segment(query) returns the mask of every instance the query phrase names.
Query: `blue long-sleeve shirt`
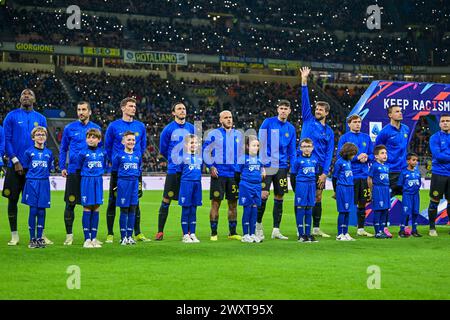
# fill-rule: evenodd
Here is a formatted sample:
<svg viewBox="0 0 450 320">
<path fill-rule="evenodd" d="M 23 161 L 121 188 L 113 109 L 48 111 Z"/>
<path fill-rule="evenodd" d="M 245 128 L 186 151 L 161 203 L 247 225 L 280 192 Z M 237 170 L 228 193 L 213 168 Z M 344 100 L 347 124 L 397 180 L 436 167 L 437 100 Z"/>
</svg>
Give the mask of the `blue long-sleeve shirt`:
<svg viewBox="0 0 450 320">
<path fill-rule="evenodd" d="M 201 174 L 202 164 L 203 162 L 201 157 L 195 154 L 189 154 L 183 158 L 183 162 L 178 167 L 181 172 L 181 182 L 186 181 L 201 181 Z"/>
<path fill-rule="evenodd" d="M 401 124 L 399 129 L 389 124 L 382 129 L 376 139 L 375 145 L 379 145 L 381 144 L 386 146 L 387 154 L 387 160 L 386 164 L 389 166 L 390 172 L 400 173 L 407 166 L 406 162 L 407 150 L 409 133 L 409 129 L 405 124 Z"/>
<path fill-rule="evenodd" d="M 113 160 L 112 165 L 112 171 L 118 172 L 118 178 L 128 179 L 138 178 L 141 174 L 141 167 L 142 159 L 141 154 L 135 151 L 132 153 L 128 153 L 123 150 L 121 152 L 117 153 Z"/>
<path fill-rule="evenodd" d="M 40 149 L 33 146 L 25 150 L 22 165 L 24 169 L 28 169 L 26 175 L 26 179 L 47 179 L 50 175 L 50 171 L 53 170 L 54 164 L 54 160 L 53 156 L 52 151 L 47 148 Z"/>
<path fill-rule="evenodd" d="M 442 131 L 439 131 L 431 136 L 429 142 L 430 149 L 432 154 L 432 173 L 435 174 L 445 176 L 450 176 L 450 133 L 446 133 Z"/>
<path fill-rule="evenodd" d="M 337 185 L 351 186 L 355 185 L 354 184 L 353 178 L 354 178 L 352 169 L 351 162 L 350 160 L 344 160 L 343 158 L 339 158 L 336 162 L 334 166 L 334 168 L 333 177 L 337 179 Z"/>
<path fill-rule="evenodd" d="M 176 174 L 178 166 L 182 161 L 183 148 L 184 144 L 183 140 L 186 135 L 190 134 L 194 134 L 195 128 L 191 123 L 186 122 L 183 124 L 179 124 L 175 121 L 172 121 L 164 128 L 160 136 L 160 153 L 167 159 L 168 163 L 168 174 Z M 173 159 L 174 154 L 177 158 Z"/>
<path fill-rule="evenodd" d="M 413 195 L 418 193 L 420 189 L 421 185 L 421 175 L 419 170 L 417 166 L 414 170 L 404 169 L 401 173 L 399 177 L 398 182 L 397 184 L 403 188 L 403 194 L 406 194 Z"/>
<path fill-rule="evenodd" d="M 351 166 L 353 171 L 353 175 L 354 179 L 364 179 L 368 177 L 369 163 L 374 160 L 373 151 L 373 144 L 369 135 L 360 132 L 356 133 L 349 131 L 340 137 L 338 144 L 337 152 L 338 158 L 340 158 L 339 153 L 345 143 L 350 142 L 354 144 L 358 147 L 358 152 L 356 156 L 351 160 Z M 358 156 L 362 153 L 368 154 L 368 162 L 363 163 L 358 160 Z"/>
<path fill-rule="evenodd" d="M 259 130 L 258 135 L 260 143 L 260 155 L 263 166 L 277 168 L 288 168 L 288 164 L 293 165 L 296 154 L 296 134 L 295 127 L 288 121 L 284 122 L 279 120 L 278 117 L 272 117 L 264 120 Z M 271 144 L 276 143 L 277 138 L 278 140 L 278 146 Z M 272 137 L 274 141 L 272 143 Z"/>
<path fill-rule="evenodd" d="M 78 157 L 78 167 L 81 168 L 81 177 L 95 177 L 102 176 L 105 171 L 106 159 L 106 155 L 105 151 L 101 148 L 97 147 L 95 148 L 87 147 L 80 151 Z"/>
<path fill-rule="evenodd" d="M 23 164 L 25 150 L 35 145 L 31 137 L 31 131 L 37 126 L 47 127 L 47 122 L 45 117 L 41 114 L 33 110 L 29 111 L 19 108 L 8 113 L 5 118 L 3 123 L 5 136 L 5 148 L 6 154 L 10 160 L 8 166 L 13 167 L 12 158 L 17 157 L 20 163 Z"/>
<path fill-rule="evenodd" d="M 134 150 L 141 153 L 143 155 L 147 147 L 147 143 L 146 130 L 145 126 L 142 122 L 135 120 L 129 122 L 119 119 L 110 123 L 106 131 L 105 138 L 105 150 L 109 161 L 113 162 L 112 161 L 117 153 L 123 151 L 124 147 L 122 143 L 123 134 L 127 131 L 130 131 L 135 133 L 136 144 Z"/>
<path fill-rule="evenodd" d="M 77 157 L 79 152 L 87 147 L 86 140 L 86 132 L 90 129 L 97 129 L 101 131 L 101 128 L 96 124 L 90 121 L 85 125 L 80 121 L 74 121 L 65 126 L 63 131 L 62 138 L 60 146 L 60 156 L 59 165 L 61 170 L 67 169 L 68 174 L 75 173 L 78 168 L 77 165 Z M 68 166 L 66 166 L 67 152 L 69 152 L 69 157 Z M 102 143 L 98 144 L 101 148 Z"/>
<path fill-rule="evenodd" d="M 316 178 L 316 171 L 318 163 L 317 158 L 313 155 L 307 157 L 299 154 L 296 158 L 293 168 L 291 169 L 291 173 L 296 175 L 296 182 L 315 182 Z"/>
<path fill-rule="evenodd" d="M 334 133 L 330 126 L 326 125 L 322 125 L 322 123 L 316 119 L 312 113 L 307 86 L 302 86 L 302 117 L 303 119 L 301 135 L 301 139 L 309 138 L 313 141 L 314 147 L 313 153 L 317 158 L 320 164 L 323 168 L 323 173 L 328 175 L 333 156 L 334 148 Z"/>
<path fill-rule="evenodd" d="M 241 159 L 245 151 L 244 143 L 242 134 L 237 130 L 233 129 L 227 130 L 222 127 L 213 130 L 209 133 L 203 145 L 204 162 L 209 169 L 213 166 L 217 169 L 219 177 L 234 177 L 235 167 L 237 163 L 237 159 Z"/>
<path fill-rule="evenodd" d="M 236 172 L 241 173 L 241 181 L 244 181 L 252 183 L 262 183 L 262 178 L 261 173 L 263 168 L 262 163 L 259 157 L 255 156 L 246 155 L 241 157 L 238 165 L 236 165 Z"/>
<path fill-rule="evenodd" d="M 4 130 L 2 126 L 0 126 L 0 166 L 3 166 L 3 157 L 5 153 L 5 141 Z"/>
</svg>

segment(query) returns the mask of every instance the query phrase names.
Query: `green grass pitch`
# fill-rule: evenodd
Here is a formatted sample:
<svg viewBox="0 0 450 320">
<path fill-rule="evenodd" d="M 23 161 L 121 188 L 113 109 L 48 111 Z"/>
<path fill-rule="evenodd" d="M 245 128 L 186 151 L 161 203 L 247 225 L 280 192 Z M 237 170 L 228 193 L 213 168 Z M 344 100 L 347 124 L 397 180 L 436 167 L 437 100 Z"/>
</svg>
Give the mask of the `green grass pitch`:
<svg viewBox="0 0 450 320">
<path fill-rule="evenodd" d="M 180 208 L 176 203 L 171 206 L 165 232 L 165 241 L 159 242 L 139 243 L 135 246 L 121 247 L 118 243 L 118 213 L 115 222 L 116 242 L 99 249 L 82 249 L 81 207 L 77 207 L 74 229 L 75 243 L 70 248 L 62 245 L 65 238 L 63 192 L 52 192 L 52 208 L 47 211 L 46 234 L 55 244 L 44 249 L 27 249 L 28 233 L 27 227 L 28 207 L 19 205 L 19 231 L 21 242 L 17 247 L 7 247 L 10 236 L 6 211 L 8 202 L 3 197 L 0 204 L 0 299 L 449 299 L 450 234 L 448 226 L 438 226 L 439 238 L 432 238 L 427 235 L 428 228 L 423 226 L 418 229 L 425 237 L 419 238 L 380 240 L 363 238 L 353 242 L 335 242 L 337 216 L 335 202 L 331 198 L 331 191 L 324 193 L 322 229 L 334 237 L 327 239 L 319 239 L 319 243 L 297 243 L 292 192 L 287 195 L 284 205 L 284 212 L 281 231 L 290 238 L 286 241 L 268 239 L 260 244 L 248 244 L 226 239 L 228 227 L 225 206 L 220 213 L 218 242 L 209 242 L 209 194 L 205 191 L 203 197 L 205 205 L 199 209 L 197 215 L 199 244 L 185 244 L 181 243 Z M 145 234 L 153 238 L 157 230 L 157 217 L 162 191 L 147 191 L 141 200 L 142 216 L 142 228 Z M 72 265 L 80 266 L 80 289 L 67 289 L 67 268 Z M 368 267 L 374 265 L 380 268 L 380 289 L 368 289 Z M 264 222 L 266 238 L 270 237 L 272 218 L 272 201 L 269 200 Z M 106 236 L 106 205 L 101 208 L 99 239 L 104 241 Z M 422 208 L 428 204 L 427 191 L 422 191 Z M 350 227 L 350 233 L 355 234 L 355 227 Z M 399 227 L 393 227 L 391 231 L 397 232 Z M 243 213 L 239 207 L 239 219 Z"/>
</svg>

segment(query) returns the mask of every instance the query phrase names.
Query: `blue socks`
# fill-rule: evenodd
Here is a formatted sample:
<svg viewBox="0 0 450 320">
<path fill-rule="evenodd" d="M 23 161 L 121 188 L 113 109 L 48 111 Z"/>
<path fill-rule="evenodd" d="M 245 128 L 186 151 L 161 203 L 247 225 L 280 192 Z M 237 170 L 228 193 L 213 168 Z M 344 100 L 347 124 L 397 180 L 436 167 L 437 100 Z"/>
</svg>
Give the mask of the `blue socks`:
<svg viewBox="0 0 450 320">
<path fill-rule="evenodd" d="M 417 232 L 417 227 L 418 223 L 417 222 L 418 214 L 412 214 L 412 232 Z"/>
<path fill-rule="evenodd" d="M 349 215 L 346 211 L 346 213 L 339 213 L 338 218 L 338 231 L 337 229 L 338 235 L 342 234 L 346 235 L 344 234 L 348 233 L 348 225 Z"/>
<path fill-rule="evenodd" d="M 189 233 L 189 223 L 190 207 L 184 206 L 182 208 L 181 221 L 181 225 L 184 236 L 185 235 Z"/>
<path fill-rule="evenodd" d="M 129 211 L 128 213 L 127 228 L 127 232 L 126 234 L 128 238 L 131 237 L 132 237 L 133 232 L 136 220 L 136 212 L 134 211 Z"/>
<path fill-rule="evenodd" d="M 373 214 L 374 214 L 374 218 L 373 222 L 375 231 L 375 234 L 378 234 L 380 230 L 380 223 L 381 211 L 379 210 L 375 210 Z"/>
<path fill-rule="evenodd" d="M 84 236 L 85 240 L 91 239 L 90 230 L 91 213 L 90 209 L 89 211 L 83 211 L 82 223 Z"/>
<path fill-rule="evenodd" d="M 304 235 L 309 236 L 310 236 L 311 232 L 312 216 L 312 208 L 298 207 L 296 207 L 296 215 L 297 229 L 300 237 Z"/>
<path fill-rule="evenodd" d="M 300 237 L 304 235 L 304 229 L 303 225 L 305 214 L 305 209 L 302 207 L 296 207 L 296 218 L 297 228 L 299 236 Z"/>
<path fill-rule="evenodd" d="M 255 234 L 256 230 L 256 225 L 258 213 L 258 208 L 257 206 L 254 206 L 252 207 L 251 208 L 250 228 L 250 233 L 251 235 Z"/>
<path fill-rule="evenodd" d="M 135 224 L 136 219 L 136 215 L 135 211 L 130 208 L 121 208 L 120 219 L 119 221 L 120 227 L 121 238 L 123 239 L 126 237 L 131 237 L 133 233 L 133 229 Z"/>
<path fill-rule="evenodd" d="M 310 236 L 311 234 L 312 216 L 312 213 L 313 209 L 311 208 L 307 208 L 309 209 L 305 209 L 305 234 L 306 236 Z"/>
<path fill-rule="evenodd" d="M 244 235 L 249 234 L 251 219 L 252 211 L 252 207 L 250 206 L 244 206 L 244 209 L 242 219 L 243 233 Z"/>
<path fill-rule="evenodd" d="M 197 208 L 196 206 L 192 206 L 190 207 L 189 218 L 189 230 L 191 234 L 195 234 L 196 228 L 196 212 Z"/>
<path fill-rule="evenodd" d="M 92 240 L 96 238 L 97 234 L 98 227 L 99 223 L 99 212 L 97 211 L 92 211 L 91 218 L 91 238 Z"/>
<path fill-rule="evenodd" d="M 36 220 L 38 213 L 38 208 L 36 207 L 30 207 L 29 214 L 28 226 L 29 225 L 30 240 L 36 239 Z"/>
<path fill-rule="evenodd" d="M 405 231 L 405 226 L 407 226 L 408 214 L 405 214 L 403 211 L 402 213 L 400 227 L 400 232 Z"/>
<path fill-rule="evenodd" d="M 85 240 L 91 239 L 92 240 L 96 238 L 97 234 L 98 227 L 99 221 L 99 213 L 98 211 L 84 210 L 83 213 L 82 221 L 83 229 Z"/>
<path fill-rule="evenodd" d="M 380 225 L 381 231 L 384 231 L 384 229 L 387 225 L 388 219 L 388 210 L 382 210 L 381 213 L 380 221 Z"/>
<path fill-rule="evenodd" d="M 37 214 L 37 238 L 40 239 L 42 238 L 43 232 L 45 225 L 45 208 L 39 208 Z"/>
<path fill-rule="evenodd" d="M 41 239 L 43 235 L 43 231 L 45 226 L 45 216 L 46 212 L 45 208 L 31 207 L 30 206 L 29 218 L 28 222 L 29 226 L 30 240 L 35 239 Z"/>
<path fill-rule="evenodd" d="M 242 219 L 243 233 L 245 235 L 251 235 L 255 234 L 256 229 L 256 225 L 258 213 L 258 207 L 254 206 L 244 206 L 244 210 Z"/>
<path fill-rule="evenodd" d="M 128 215 L 128 211 L 122 209 L 124 209 L 125 208 L 121 208 L 119 223 L 120 229 L 121 239 L 124 239 L 126 236 L 127 238 L 127 225 Z"/>
</svg>

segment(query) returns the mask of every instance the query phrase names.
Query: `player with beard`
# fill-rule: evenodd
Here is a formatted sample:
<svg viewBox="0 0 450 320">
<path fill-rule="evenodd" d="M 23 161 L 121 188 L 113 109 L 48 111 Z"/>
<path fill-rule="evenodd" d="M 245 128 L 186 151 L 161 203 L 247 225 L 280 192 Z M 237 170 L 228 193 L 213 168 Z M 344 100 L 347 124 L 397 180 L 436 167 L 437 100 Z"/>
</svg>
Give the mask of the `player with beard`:
<svg viewBox="0 0 450 320">
<path fill-rule="evenodd" d="M 73 235 L 72 228 L 74 220 L 74 211 L 76 204 L 81 205 L 80 190 L 81 177 L 80 170 L 77 166 L 78 160 L 78 153 L 87 147 L 86 140 L 86 134 L 89 129 L 97 129 L 101 132 L 101 128 L 96 124 L 90 121 L 91 109 L 89 102 L 82 101 L 77 104 L 77 110 L 78 120 L 67 124 L 64 129 L 60 146 L 60 159 L 59 163 L 62 177 L 66 178 L 65 192 L 64 199 L 66 203 L 64 214 L 64 219 L 66 231 L 66 239 L 63 245 L 72 245 L 73 241 Z M 68 165 L 66 167 L 67 153 L 69 153 Z"/>
<path fill-rule="evenodd" d="M 221 124 L 220 128 L 212 130 L 208 135 L 203 145 L 205 163 L 210 170 L 211 176 L 210 194 L 211 204 L 210 214 L 211 240 L 216 242 L 218 239 L 217 232 L 220 206 L 222 200 L 226 197 L 228 204 L 229 239 L 241 240 L 243 238 L 236 233 L 237 219 L 237 211 L 238 185 L 235 180 L 234 176 L 238 158 L 244 153 L 244 148 L 242 134 L 233 128 L 233 121 L 232 112 L 225 110 L 219 114 L 219 120 Z"/>
<path fill-rule="evenodd" d="M 301 75 L 302 107 L 302 124 L 301 139 L 310 138 L 313 142 L 314 147 L 313 154 L 318 159 L 318 169 L 316 173 L 316 178 L 317 184 L 315 204 L 313 211 L 313 236 L 329 237 L 330 236 L 320 230 L 320 222 L 322 214 L 322 194 L 325 187 L 326 179 L 329 173 L 334 150 L 334 133 L 330 126 L 325 123 L 330 110 L 330 104 L 324 101 L 316 101 L 314 115 L 311 111 L 311 108 L 308 91 L 307 80 L 311 69 L 307 67 L 303 67 L 300 71 Z"/>
<path fill-rule="evenodd" d="M 172 200 L 178 200 L 181 178 L 181 173 L 177 171 L 178 166 L 181 164 L 183 151 L 184 137 L 190 134 L 194 134 L 194 126 L 190 123 L 186 121 L 186 107 L 183 102 L 176 102 L 172 105 L 171 109 L 174 120 L 167 125 L 163 130 L 160 137 L 160 153 L 168 160 L 168 168 L 164 188 L 163 197 L 159 211 L 158 220 L 158 231 L 155 237 L 155 240 L 159 241 L 163 240 L 164 234 L 164 228 L 168 215 L 169 208 Z"/>
</svg>

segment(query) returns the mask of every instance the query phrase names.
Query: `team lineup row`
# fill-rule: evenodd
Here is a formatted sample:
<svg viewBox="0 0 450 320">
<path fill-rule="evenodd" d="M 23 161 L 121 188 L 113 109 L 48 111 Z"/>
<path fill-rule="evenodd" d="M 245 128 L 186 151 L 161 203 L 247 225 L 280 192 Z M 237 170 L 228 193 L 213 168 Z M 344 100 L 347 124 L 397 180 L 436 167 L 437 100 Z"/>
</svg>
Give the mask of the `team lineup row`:
<svg viewBox="0 0 450 320">
<path fill-rule="evenodd" d="M 302 129 L 298 151 L 295 128 L 288 120 L 291 109 L 289 101 L 281 99 L 277 105 L 278 116 L 266 119 L 261 126 L 257 137 L 245 137 L 245 155 L 236 156 L 244 138 L 233 127 L 232 113 L 224 110 L 219 117 L 221 126 L 205 139 L 203 146 L 195 135 L 194 126 L 186 121 L 186 108 L 183 103 L 174 103 L 172 109 L 173 121 L 165 127 L 161 135 L 160 152 L 168 161 L 168 170 L 158 217 L 158 232 L 155 240 L 162 240 L 171 200 L 177 200 L 182 207 L 183 242 L 199 242 L 195 235 L 197 206 L 201 204 L 201 166 L 205 162 L 201 155 L 210 152 L 212 161 L 205 163 L 211 172 L 210 211 L 211 241 L 217 241 L 218 212 L 223 198 L 228 201 L 229 238 L 258 243 L 264 239 L 262 220 L 271 185 L 274 190 L 273 225 L 272 238 L 287 239 L 280 231 L 284 195 L 287 191 L 287 177 L 290 171 L 295 197 L 296 214 L 299 241 L 306 242 L 316 241 L 315 236 L 329 237 L 320 228 L 322 190 L 329 174 L 334 148 L 334 133 L 325 122 L 330 108 L 328 102 L 318 101 L 312 114 L 308 95 L 307 80 L 310 70 L 302 67 Z M 121 102 L 122 118 L 110 123 L 103 140 L 98 126 L 89 120 L 91 112 L 88 102 L 80 102 L 77 107 L 79 121 L 72 122 L 64 128 L 60 151 L 62 176 L 67 177 L 65 195 L 66 206 L 64 216 L 67 234 L 65 244 L 70 246 L 74 240 L 72 230 L 75 204 L 83 205 L 83 228 L 85 235 L 84 247 L 101 247 L 101 242 L 97 240 L 98 208 L 103 203 L 102 176 L 107 162 L 113 165 L 107 212 L 108 237 L 105 242 L 113 242 L 114 234 L 113 229 L 117 205 L 121 208 L 120 220 L 121 244 L 134 244 L 136 240 L 149 241 L 140 231 L 140 162 L 147 145 L 145 125 L 135 119 L 136 101 L 132 98 L 126 98 Z M 357 203 L 358 221 L 358 236 L 373 236 L 364 230 L 365 206 L 370 200 L 375 211 L 375 237 L 380 238 L 392 237 L 388 229 L 390 196 L 403 193 L 404 215 L 399 237 L 417 236 L 418 191 L 420 187 L 420 174 L 417 169 L 417 155 L 407 155 L 409 128 L 402 123 L 402 107 L 392 106 L 388 110 L 389 124 L 383 128 L 377 137 L 374 148 L 369 136 L 361 132 L 361 118 L 355 114 L 348 118 L 349 132 L 340 137 L 338 148 L 339 157 L 334 166 L 335 190 L 339 215 L 337 240 L 353 240 L 348 233 L 348 218 L 351 202 Z M 25 88 L 20 97 L 21 107 L 8 113 L 4 121 L 4 143 L 6 154 L 9 159 L 2 196 L 8 197 L 8 214 L 12 236 L 9 245 L 17 245 L 19 241 L 17 230 L 17 202 L 22 191 L 22 202 L 30 206 L 30 247 L 44 247 L 46 242 L 43 232 L 45 224 L 45 210 L 50 204 L 48 175 L 52 165 L 52 153 L 45 147 L 46 133 L 46 118 L 32 109 L 36 98 L 31 90 Z M 441 130 L 430 139 L 433 163 L 429 210 L 430 222 L 430 236 L 437 236 L 434 223 L 440 198 L 450 196 L 448 180 L 450 173 L 450 116 L 442 115 L 440 121 Z M 243 238 L 236 232 L 238 199 L 243 208 Z M 408 214 L 412 216 L 412 234 L 406 226 Z M 233 163 L 229 161 L 229 153 L 234 154 Z M 277 132 L 275 136 L 262 132 Z"/>
</svg>

